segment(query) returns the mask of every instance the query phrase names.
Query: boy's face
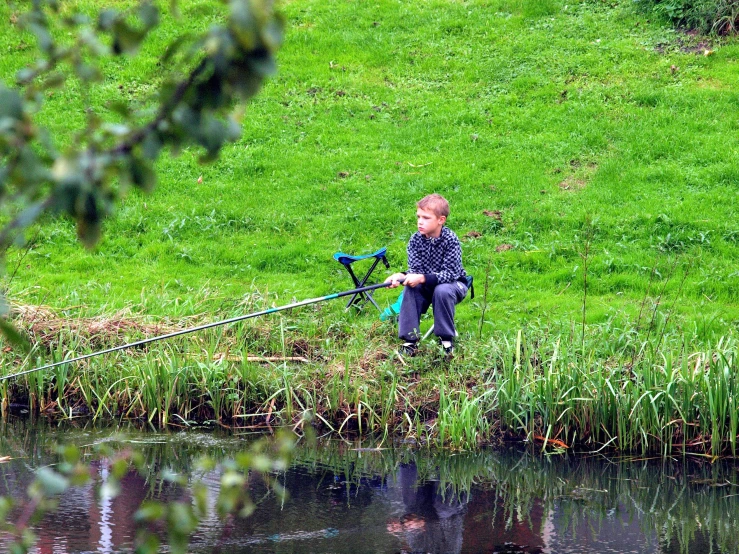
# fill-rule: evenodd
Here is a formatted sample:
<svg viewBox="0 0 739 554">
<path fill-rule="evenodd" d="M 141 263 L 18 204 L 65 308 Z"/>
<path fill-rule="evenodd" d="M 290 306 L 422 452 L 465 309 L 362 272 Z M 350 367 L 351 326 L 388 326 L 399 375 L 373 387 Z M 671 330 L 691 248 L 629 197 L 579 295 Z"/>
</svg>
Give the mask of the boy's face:
<svg viewBox="0 0 739 554">
<path fill-rule="evenodd" d="M 442 228 L 446 220 L 446 216 L 437 216 L 433 211 L 417 208 L 417 228 L 420 233 L 428 238 L 437 238 L 440 236 Z"/>
</svg>

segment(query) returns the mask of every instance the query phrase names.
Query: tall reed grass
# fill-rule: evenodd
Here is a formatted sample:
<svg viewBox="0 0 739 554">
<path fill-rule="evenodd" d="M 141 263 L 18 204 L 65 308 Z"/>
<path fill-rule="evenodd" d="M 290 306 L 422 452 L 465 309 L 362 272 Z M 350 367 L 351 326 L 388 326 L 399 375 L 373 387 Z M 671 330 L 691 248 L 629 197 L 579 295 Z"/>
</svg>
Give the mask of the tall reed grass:
<svg viewBox="0 0 739 554">
<path fill-rule="evenodd" d="M 465 450 L 511 438 L 538 443 L 547 450 L 571 448 L 592 451 L 604 449 L 654 454 L 697 453 L 713 456 L 736 455 L 739 414 L 737 410 L 739 346 L 732 334 L 696 348 L 697 340 L 684 332 L 640 329 L 613 320 L 583 328 L 532 325 L 513 336 L 463 337 L 456 358 L 446 363 L 435 345 L 427 343 L 420 357 L 402 362 L 389 341 L 390 329 L 373 323 L 362 333 L 349 333 L 349 314 L 315 308 L 283 318 L 242 323 L 226 329 L 212 329 L 197 335 L 149 345 L 145 350 L 120 352 L 2 382 L 0 393 L 3 406 L 24 409 L 57 417 L 138 418 L 159 426 L 183 426 L 205 422 L 244 429 L 282 424 L 299 424 L 310 413 L 316 427 L 342 435 L 403 436 L 414 441 Z M 125 337 L 91 337 L 61 331 L 53 342 L 37 341 L 25 359 L 6 347 L 2 353 L 5 375 L 37 365 L 44 359 L 58 360 L 88 352 Z M 308 320 L 313 335 L 294 337 Z M 288 360 L 298 354 L 305 364 Z"/>
</svg>

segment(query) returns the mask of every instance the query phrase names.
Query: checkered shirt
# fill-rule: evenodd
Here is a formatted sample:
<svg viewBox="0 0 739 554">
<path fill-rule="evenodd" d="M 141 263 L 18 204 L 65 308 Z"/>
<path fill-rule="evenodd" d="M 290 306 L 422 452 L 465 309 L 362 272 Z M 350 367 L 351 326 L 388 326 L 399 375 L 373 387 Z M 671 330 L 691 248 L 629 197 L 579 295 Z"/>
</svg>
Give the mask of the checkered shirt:
<svg viewBox="0 0 739 554">
<path fill-rule="evenodd" d="M 407 248 L 409 273 L 424 274 L 428 285 L 434 286 L 438 284 L 455 282 L 466 275 L 462 263 L 462 254 L 460 241 L 454 232 L 444 226 L 439 238 L 427 238 L 417 231 L 411 238 Z"/>
</svg>

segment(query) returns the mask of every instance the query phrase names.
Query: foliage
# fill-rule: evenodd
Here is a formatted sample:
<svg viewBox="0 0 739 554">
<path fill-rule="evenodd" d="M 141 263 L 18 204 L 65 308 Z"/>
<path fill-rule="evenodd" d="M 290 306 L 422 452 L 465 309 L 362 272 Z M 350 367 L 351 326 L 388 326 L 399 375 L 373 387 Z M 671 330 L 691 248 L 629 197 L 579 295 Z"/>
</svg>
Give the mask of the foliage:
<svg viewBox="0 0 739 554">
<path fill-rule="evenodd" d="M 250 475 L 257 475 L 283 500 L 286 492 L 271 475 L 289 468 L 295 446 L 295 437 L 291 433 L 281 431 L 274 437 L 252 442 L 249 448 L 229 460 L 214 459 L 204 455 L 196 461 L 195 468 L 201 472 L 213 470 L 218 462 L 222 465 L 218 495 L 213 505 L 209 505 L 208 491 L 203 483 L 184 474 L 168 469 L 157 470 L 158 475 L 152 475 L 152 467 L 140 450 L 129 448 L 117 450 L 105 443 L 95 446 L 93 460 L 104 460 L 110 469 L 107 479 L 98 490 L 99 496 L 112 499 L 121 493 L 121 480 L 132 470 L 147 479 L 154 477 L 163 483 L 190 488 L 193 496 L 180 500 L 164 501 L 149 499 L 143 501 L 135 515 L 139 528 L 133 549 L 140 554 L 153 554 L 162 551 L 162 542 L 166 543 L 167 551 L 175 554 L 188 552 L 190 540 L 200 521 L 210 517 L 250 517 L 255 506 L 245 485 Z M 91 470 L 88 459 L 76 445 L 58 446 L 58 462 L 52 467 L 43 467 L 37 470 L 35 479 L 28 488 L 28 498 L 0 497 L 0 517 L 2 530 L 14 539 L 9 551 L 19 554 L 31 551 L 36 538 L 31 527 L 38 525 L 44 515 L 55 510 L 57 499 L 69 489 L 91 484 Z"/>
<path fill-rule="evenodd" d="M 17 73 L 15 87 L 0 83 L 0 201 L 6 225 L 0 237 L 0 246 L 4 249 L 15 240 L 22 240 L 22 232 L 47 212 L 67 214 L 76 221 L 78 237 L 89 247 L 99 240 L 102 221 L 131 187 L 149 192 L 156 182 L 154 164 L 164 147 L 176 152 L 190 143 L 202 147 L 202 160 L 214 160 L 225 143 L 239 137 L 238 113 L 230 113 L 236 101 L 246 100 L 257 92 L 264 78 L 275 73 L 275 53 L 282 40 L 282 25 L 269 0 L 232 0 L 222 9 L 221 22 L 203 33 L 169 36 L 156 63 L 161 73 L 151 98 L 129 102 L 119 96 L 103 105 L 95 105 L 91 100 L 95 86 L 104 80 L 103 60 L 134 55 L 156 30 L 160 20 L 160 10 L 152 1 L 142 0 L 134 10 L 101 9 L 92 15 L 74 11 L 56 0 L 34 1 L 27 14 L 10 13 L 10 22 L 35 36 L 40 56 Z M 84 122 L 67 144 L 58 145 L 54 131 L 36 120 L 47 98 L 65 89 L 74 90 L 84 99 Z"/>
<path fill-rule="evenodd" d="M 703 32 L 714 32 L 721 35 L 736 34 L 739 23 L 739 4 L 734 0 L 636 0 L 642 7 L 653 10 L 657 14 L 663 16 L 679 25 L 692 29 L 697 29 Z"/>
</svg>

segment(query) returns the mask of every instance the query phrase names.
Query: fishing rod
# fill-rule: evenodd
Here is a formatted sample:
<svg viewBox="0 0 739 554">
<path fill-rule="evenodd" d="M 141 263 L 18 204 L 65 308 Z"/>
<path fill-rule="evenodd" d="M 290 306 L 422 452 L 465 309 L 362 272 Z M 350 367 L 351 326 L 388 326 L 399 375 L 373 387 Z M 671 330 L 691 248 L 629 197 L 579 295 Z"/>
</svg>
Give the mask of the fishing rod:
<svg viewBox="0 0 739 554">
<path fill-rule="evenodd" d="M 153 342 L 167 339 L 211 328 L 282 311 L 351 295 L 358 295 L 381 288 L 390 287 L 391 281 L 371 285 L 331 294 L 286 305 L 210 323 L 162 335 L 148 338 L 100 351 L 87 354 L 71 359 L 65 360 L 4 376 L 0 376 L 0 381 L 6 380 L 39 371 L 56 367 L 65 364 L 70 364 L 90 358 L 122 350 L 140 346 Z"/>
</svg>

